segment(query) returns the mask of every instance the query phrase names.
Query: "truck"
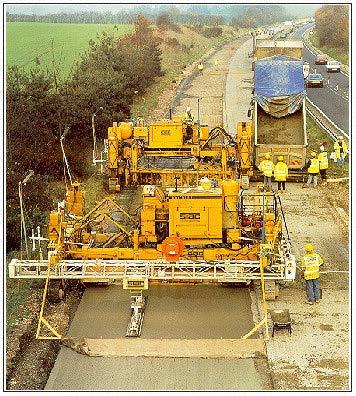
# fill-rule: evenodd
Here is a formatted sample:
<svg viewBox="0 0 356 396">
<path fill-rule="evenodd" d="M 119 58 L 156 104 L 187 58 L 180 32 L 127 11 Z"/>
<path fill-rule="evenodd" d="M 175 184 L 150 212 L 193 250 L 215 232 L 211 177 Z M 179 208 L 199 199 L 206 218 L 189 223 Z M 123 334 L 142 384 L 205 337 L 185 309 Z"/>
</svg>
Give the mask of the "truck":
<svg viewBox="0 0 356 396">
<path fill-rule="evenodd" d="M 254 165 L 258 166 L 267 152 L 271 153 L 272 159 L 276 164 L 278 156 L 283 156 L 290 170 L 300 171 L 305 165 L 307 145 L 306 124 L 306 113 L 305 102 L 306 94 L 303 73 L 303 63 L 302 59 L 279 54 L 269 57 L 257 60 L 255 64 L 254 87 L 254 95 L 252 101 L 252 133 L 254 141 Z"/>
<path fill-rule="evenodd" d="M 284 55 L 295 58 L 302 59 L 303 55 L 303 43 L 301 40 L 291 39 L 280 40 L 262 39 L 256 38 L 255 46 L 254 51 L 254 61 L 277 55 Z"/>
</svg>

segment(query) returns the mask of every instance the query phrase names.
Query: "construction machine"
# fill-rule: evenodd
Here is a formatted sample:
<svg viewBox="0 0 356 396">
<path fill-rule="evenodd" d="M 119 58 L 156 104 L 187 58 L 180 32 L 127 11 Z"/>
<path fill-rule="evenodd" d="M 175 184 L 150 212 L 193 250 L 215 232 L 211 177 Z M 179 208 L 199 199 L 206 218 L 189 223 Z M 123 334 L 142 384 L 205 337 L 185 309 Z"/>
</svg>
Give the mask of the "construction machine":
<svg viewBox="0 0 356 396">
<path fill-rule="evenodd" d="M 13 259 L 9 265 L 9 278 L 40 278 L 47 279 L 40 319 L 40 323 L 52 332 L 53 328 L 43 317 L 46 294 L 53 281 L 69 282 L 74 280 L 122 282 L 124 289 L 130 290 L 132 313 L 126 336 L 140 336 L 146 301 L 143 291 L 148 288 L 150 282 L 193 282 L 236 283 L 266 280 L 271 282 L 294 281 L 296 270 L 295 258 L 291 252 L 291 247 L 280 200 L 273 192 L 267 192 L 258 187 L 256 191 L 245 191 L 240 188 L 240 182 L 232 179 L 221 181 L 218 185 L 206 178 L 196 187 L 177 187 L 164 190 L 157 186 L 147 185 L 143 187 L 141 208 L 136 216 L 128 213 L 110 197 L 106 197 L 87 213 L 83 213 L 84 196 L 78 184 L 72 186 L 65 205 L 59 205 L 57 210 L 50 213 L 48 227 L 48 257 L 37 260 L 25 260 Z M 39 325 L 37 337 L 41 338 Z M 54 333 L 57 338 L 61 337 L 58 333 Z"/>
<path fill-rule="evenodd" d="M 108 136 L 106 148 L 107 156 L 107 167 L 109 174 L 109 191 L 119 191 L 123 186 L 148 184 L 164 186 L 195 186 L 201 177 L 219 180 L 231 178 L 235 178 L 238 172 L 237 142 L 222 127 L 215 127 L 209 131 L 209 127 L 196 122 L 191 118 L 177 115 L 165 120 L 161 120 L 146 126 L 142 118 L 140 118 L 134 122 L 114 122 L 112 127 L 108 127 Z"/>
</svg>

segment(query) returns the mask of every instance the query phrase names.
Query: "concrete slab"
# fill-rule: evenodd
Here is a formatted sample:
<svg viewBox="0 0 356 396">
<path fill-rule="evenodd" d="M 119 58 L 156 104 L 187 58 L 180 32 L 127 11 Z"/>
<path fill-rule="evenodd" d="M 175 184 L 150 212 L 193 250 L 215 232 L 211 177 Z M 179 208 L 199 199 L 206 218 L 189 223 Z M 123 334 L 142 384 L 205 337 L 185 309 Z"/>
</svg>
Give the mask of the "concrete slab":
<svg viewBox="0 0 356 396">
<path fill-rule="evenodd" d="M 239 338 L 248 332 L 253 326 L 253 320 L 251 310 L 251 302 L 248 288 L 239 288 L 223 287 L 219 285 L 202 285 L 178 286 L 167 284 L 151 285 L 146 293 L 148 300 L 141 338 L 179 338 L 186 339 L 193 338 L 197 339 L 222 338 Z M 124 338 L 130 314 L 130 295 L 128 291 L 123 290 L 121 285 L 113 285 L 106 287 L 91 287 L 86 290 L 71 325 L 68 335 L 75 337 L 98 338 Z"/>
<path fill-rule="evenodd" d="M 242 44 L 237 50 L 230 62 L 226 80 L 226 85 L 225 90 L 223 115 L 224 127 L 233 137 L 236 133 L 236 123 L 239 121 L 247 121 L 248 119 L 247 114 L 252 97 L 253 81 L 253 72 L 251 68 L 252 63 L 251 58 L 248 57 L 248 53 L 252 51 L 252 39 Z"/>
<path fill-rule="evenodd" d="M 63 348 L 55 364 L 45 389 L 50 390 L 252 390 L 271 389 L 270 383 L 266 382 L 266 377 L 260 374 L 259 370 L 269 370 L 266 366 L 261 367 L 251 359 L 216 359 L 194 358 L 135 358 L 131 357 L 113 358 L 95 358 L 81 355 L 67 348 Z M 264 364 L 263 359 L 258 359 Z"/>
<path fill-rule="evenodd" d="M 188 389 L 201 390 L 216 389 L 221 390 L 270 389 L 267 361 L 261 357 L 253 359 L 221 358 L 149 357 L 91 357 L 82 355 L 64 346 L 60 352 L 45 389 L 59 390 L 64 389 L 112 389 L 179 390 Z M 147 292 L 148 302 L 142 333 L 142 340 L 149 339 L 159 343 L 163 337 L 162 350 L 165 342 L 174 342 L 181 337 L 191 341 L 204 338 L 210 338 L 210 344 L 214 341 L 222 342 L 232 338 L 239 338 L 253 327 L 250 296 L 248 288 L 234 288 L 217 285 L 202 285 L 180 286 L 165 284 L 151 286 Z M 85 292 L 69 331 L 69 335 L 77 337 L 106 338 L 118 338 L 123 341 L 130 313 L 129 304 L 129 293 L 116 284 L 112 286 L 89 288 Z M 248 340 L 247 344 L 255 342 L 259 344 L 260 340 Z M 182 357 L 182 350 L 175 353 Z"/>
<path fill-rule="evenodd" d="M 192 339 L 188 340 L 180 339 L 153 339 L 131 338 L 105 339 L 69 338 L 62 341 L 67 346 L 78 352 L 89 356 L 100 357 L 154 357 L 205 358 L 243 358 L 260 357 L 266 355 L 265 343 L 263 339 Z"/>
</svg>

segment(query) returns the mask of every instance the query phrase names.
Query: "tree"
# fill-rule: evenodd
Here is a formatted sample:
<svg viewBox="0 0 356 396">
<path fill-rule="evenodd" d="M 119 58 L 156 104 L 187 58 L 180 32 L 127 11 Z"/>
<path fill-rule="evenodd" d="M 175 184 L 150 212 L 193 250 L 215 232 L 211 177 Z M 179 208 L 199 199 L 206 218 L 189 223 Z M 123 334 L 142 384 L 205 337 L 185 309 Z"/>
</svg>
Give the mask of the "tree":
<svg viewBox="0 0 356 396">
<path fill-rule="evenodd" d="M 323 6 L 315 12 L 315 29 L 319 38 L 319 41 L 321 46 L 339 47 L 348 48 L 349 32 L 349 10 L 348 5 L 326 5 Z"/>
<path fill-rule="evenodd" d="M 171 19 L 170 18 L 169 14 L 164 13 L 162 14 L 161 14 L 157 17 L 156 24 L 159 29 L 164 30 L 168 28 L 172 23 Z"/>
</svg>

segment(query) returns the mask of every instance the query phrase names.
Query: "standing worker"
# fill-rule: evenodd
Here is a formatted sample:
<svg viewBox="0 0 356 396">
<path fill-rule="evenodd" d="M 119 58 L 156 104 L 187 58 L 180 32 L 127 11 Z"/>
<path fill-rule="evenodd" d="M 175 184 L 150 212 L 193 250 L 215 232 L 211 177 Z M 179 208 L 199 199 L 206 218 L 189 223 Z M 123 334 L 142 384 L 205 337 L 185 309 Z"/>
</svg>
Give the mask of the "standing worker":
<svg viewBox="0 0 356 396">
<path fill-rule="evenodd" d="M 336 141 L 335 140 L 334 146 L 335 154 L 336 152 L 337 163 L 339 166 L 343 165 L 344 161 L 345 158 L 348 153 L 348 148 L 343 136 L 340 135 Z"/>
<path fill-rule="evenodd" d="M 317 157 L 317 153 L 313 151 L 312 153 L 311 151 L 311 159 L 309 159 L 306 165 L 308 168 L 308 172 L 309 174 L 308 179 L 306 185 L 303 185 L 303 187 L 306 187 L 313 182 L 315 187 L 317 186 L 318 177 L 319 171 L 319 160 Z"/>
<path fill-rule="evenodd" d="M 198 69 L 202 74 L 204 66 L 203 65 L 201 61 L 198 65 Z"/>
<path fill-rule="evenodd" d="M 274 163 L 270 160 L 271 156 L 271 154 L 266 152 L 264 156 L 266 158 L 260 162 L 259 166 L 259 170 L 263 173 L 264 177 L 264 189 L 267 190 L 271 191 L 272 189 L 272 180 L 271 180 L 274 169 Z"/>
<path fill-rule="evenodd" d="M 319 163 L 319 167 L 321 178 L 321 182 L 322 184 L 326 184 L 327 182 L 327 174 L 326 174 L 329 164 L 328 157 L 328 153 L 325 151 L 324 144 L 321 144 L 320 147 L 320 152 L 318 156 Z"/>
<path fill-rule="evenodd" d="M 311 305 L 315 302 L 316 303 L 320 302 L 321 295 L 320 291 L 319 268 L 323 264 L 323 260 L 320 255 L 314 252 L 314 246 L 310 243 L 305 244 L 305 250 L 306 254 L 302 259 L 302 269 L 304 272 L 304 276 L 306 283 L 306 287 L 307 303 Z"/>
<path fill-rule="evenodd" d="M 192 115 L 191 109 L 188 105 L 186 108 L 185 118 L 185 122 L 192 123 L 194 119 L 194 117 Z"/>
<path fill-rule="evenodd" d="M 288 166 L 287 164 L 283 162 L 284 158 L 283 156 L 278 156 L 278 161 L 274 168 L 274 177 L 277 182 L 277 190 L 281 192 L 283 190 L 285 191 L 286 187 L 285 189 L 286 180 L 288 176 Z"/>
</svg>

